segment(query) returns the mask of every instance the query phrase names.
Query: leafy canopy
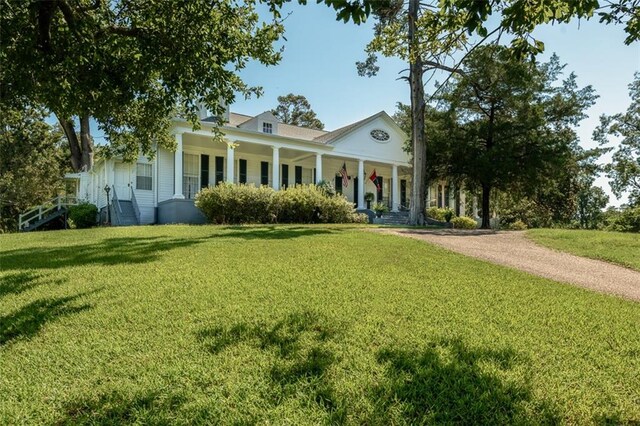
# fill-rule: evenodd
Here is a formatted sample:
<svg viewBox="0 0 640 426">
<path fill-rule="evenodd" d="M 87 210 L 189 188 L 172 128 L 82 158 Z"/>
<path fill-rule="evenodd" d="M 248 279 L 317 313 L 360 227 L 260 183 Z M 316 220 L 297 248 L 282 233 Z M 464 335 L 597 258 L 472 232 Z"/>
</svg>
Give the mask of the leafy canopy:
<svg viewBox="0 0 640 426">
<path fill-rule="evenodd" d="M 325 126 L 317 117 L 306 97 L 291 93 L 285 96 L 280 96 L 277 98 L 279 105 L 271 113 L 283 123 L 315 129 L 322 130 Z"/>
</svg>

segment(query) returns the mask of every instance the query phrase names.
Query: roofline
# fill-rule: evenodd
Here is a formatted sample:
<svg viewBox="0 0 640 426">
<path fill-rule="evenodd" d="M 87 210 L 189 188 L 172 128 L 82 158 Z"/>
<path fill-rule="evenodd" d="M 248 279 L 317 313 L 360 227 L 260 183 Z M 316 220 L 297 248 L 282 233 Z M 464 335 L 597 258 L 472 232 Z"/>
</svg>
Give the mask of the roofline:
<svg viewBox="0 0 640 426">
<path fill-rule="evenodd" d="M 357 125 L 333 139 L 330 139 L 322 144 L 329 145 L 341 139 L 350 134 L 361 127 L 379 117 L 385 117 L 389 119 L 393 126 L 397 131 L 403 135 L 408 139 L 408 135 L 404 131 L 387 112 L 383 110 L 379 112 L 357 122 L 356 121 Z M 338 131 L 343 128 L 353 125 L 355 123 L 351 123 L 333 131 Z M 319 137 L 326 136 L 327 135 L 323 135 Z"/>
</svg>

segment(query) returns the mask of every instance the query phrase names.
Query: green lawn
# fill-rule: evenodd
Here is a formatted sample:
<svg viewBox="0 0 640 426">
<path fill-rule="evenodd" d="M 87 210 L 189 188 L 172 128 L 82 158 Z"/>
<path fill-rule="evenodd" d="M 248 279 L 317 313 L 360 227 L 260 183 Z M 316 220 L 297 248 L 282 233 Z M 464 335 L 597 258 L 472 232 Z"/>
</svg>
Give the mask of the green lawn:
<svg viewBox="0 0 640 426">
<path fill-rule="evenodd" d="M 526 234 L 536 243 L 555 249 L 568 252 L 577 255 L 607 261 L 640 271 L 640 234 L 587 230 L 543 229 L 531 229 Z"/>
<path fill-rule="evenodd" d="M 571 423 L 640 423 L 640 304 L 557 283 L 454 254 L 419 241 L 338 226 L 220 228 L 207 226 L 161 226 L 50 232 L 0 236 L 0 424 L 381 424 L 457 423 L 512 424 Z"/>
</svg>

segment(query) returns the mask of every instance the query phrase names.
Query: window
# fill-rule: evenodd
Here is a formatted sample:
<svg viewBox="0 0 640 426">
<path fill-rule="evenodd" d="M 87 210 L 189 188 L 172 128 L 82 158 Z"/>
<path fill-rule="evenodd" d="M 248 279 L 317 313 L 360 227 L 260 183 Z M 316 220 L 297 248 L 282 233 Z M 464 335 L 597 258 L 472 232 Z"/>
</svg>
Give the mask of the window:
<svg viewBox="0 0 640 426">
<path fill-rule="evenodd" d="M 217 185 L 224 180 L 224 173 L 223 169 L 224 163 L 224 157 L 215 156 L 215 185 Z"/>
<path fill-rule="evenodd" d="M 244 184 L 248 183 L 247 182 L 247 160 L 245 159 L 240 159 L 239 162 L 239 183 Z"/>
<path fill-rule="evenodd" d="M 289 183 L 289 166 L 286 164 L 282 164 L 281 169 L 281 186 L 284 190 L 288 187 Z"/>
<path fill-rule="evenodd" d="M 136 190 L 152 190 L 152 165 L 144 163 L 137 163 L 136 168 Z"/>
<path fill-rule="evenodd" d="M 200 179 L 201 184 L 201 188 L 206 188 L 209 184 L 209 155 L 202 154 L 201 156 Z"/>
<path fill-rule="evenodd" d="M 199 156 L 191 154 L 183 153 L 183 195 L 188 199 L 193 199 L 199 190 Z"/>
<path fill-rule="evenodd" d="M 263 133 L 273 134 L 273 124 L 264 122 L 263 125 Z"/>
<path fill-rule="evenodd" d="M 295 166 L 295 184 L 298 185 L 302 184 L 302 180 L 303 168 L 300 166 Z"/>
</svg>

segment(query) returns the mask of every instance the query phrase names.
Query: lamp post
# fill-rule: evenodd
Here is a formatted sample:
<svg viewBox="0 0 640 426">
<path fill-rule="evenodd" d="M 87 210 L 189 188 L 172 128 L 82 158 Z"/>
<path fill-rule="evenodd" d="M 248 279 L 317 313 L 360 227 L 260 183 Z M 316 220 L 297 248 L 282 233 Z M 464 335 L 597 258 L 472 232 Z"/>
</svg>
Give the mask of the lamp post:
<svg viewBox="0 0 640 426">
<path fill-rule="evenodd" d="M 111 189 L 108 185 L 105 185 L 104 190 L 106 192 L 107 202 L 107 223 L 110 224 L 110 208 L 109 197 L 109 193 Z"/>
</svg>

